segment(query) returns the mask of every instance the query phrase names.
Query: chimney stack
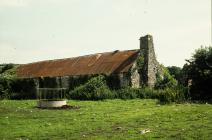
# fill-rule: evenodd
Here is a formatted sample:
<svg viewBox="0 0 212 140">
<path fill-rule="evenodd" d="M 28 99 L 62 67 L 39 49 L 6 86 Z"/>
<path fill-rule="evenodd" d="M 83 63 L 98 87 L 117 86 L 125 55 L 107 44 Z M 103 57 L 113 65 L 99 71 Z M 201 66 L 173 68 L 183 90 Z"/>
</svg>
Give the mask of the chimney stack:
<svg viewBox="0 0 212 140">
<path fill-rule="evenodd" d="M 144 57 L 144 73 L 142 74 L 143 76 L 139 79 L 141 79 L 141 83 L 145 85 L 150 87 L 154 87 L 154 86 L 156 82 L 156 76 L 158 65 L 158 63 L 155 56 L 154 46 L 153 41 L 153 37 L 150 35 L 145 35 L 147 36 L 140 37 L 140 55 L 141 53 Z"/>
<path fill-rule="evenodd" d="M 150 35 L 145 35 L 147 36 L 140 37 L 139 41 L 140 39 L 140 50 L 149 50 L 149 48 L 153 48 L 153 37 Z"/>
</svg>

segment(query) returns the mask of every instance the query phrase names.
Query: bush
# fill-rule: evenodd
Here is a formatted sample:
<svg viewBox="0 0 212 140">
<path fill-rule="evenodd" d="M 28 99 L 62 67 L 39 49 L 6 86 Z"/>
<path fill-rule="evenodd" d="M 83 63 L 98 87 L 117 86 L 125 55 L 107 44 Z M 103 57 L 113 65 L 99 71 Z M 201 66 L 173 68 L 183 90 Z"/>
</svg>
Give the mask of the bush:
<svg viewBox="0 0 212 140">
<path fill-rule="evenodd" d="M 0 99 L 36 99 L 36 93 L 35 84 L 33 80 L 34 79 L 6 79 L 8 78 L 1 77 L 0 80 Z"/>
<path fill-rule="evenodd" d="M 162 103 L 169 103 L 173 102 L 180 103 L 187 101 L 189 99 L 188 90 L 188 89 L 182 86 L 180 86 L 173 88 L 155 89 L 154 89 L 146 87 L 137 89 L 137 88 L 126 87 L 122 89 L 115 91 L 116 98 L 123 99 L 133 99 L 137 98 L 144 99 L 157 99 Z"/>
<path fill-rule="evenodd" d="M 125 88 L 120 89 L 116 91 L 116 98 L 123 99 L 134 99 L 138 97 L 139 89 L 129 87 L 125 87 Z"/>
<path fill-rule="evenodd" d="M 171 75 L 170 74 L 168 70 L 168 69 L 161 65 L 163 71 L 161 76 L 158 72 L 156 76 L 157 79 L 155 87 L 157 89 L 171 88 L 175 88 L 177 86 L 177 82 L 175 78 L 174 80 L 174 77 Z"/>
<path fill-rule="evenodd" d="M 144 99 L 157 99 L 162 103 L 169 103 L 173 102 L 180 103 L 185 102 L 188 98 L 189 100 L 188 92 L 187 88 L 186 88 L 182 86 L 177 86 L 179 87 L 172 88 L 156 89 L 152 89 L 147 87 L 136 89 L 137 88 L 126 87 L 122 89 L 116 91 L 116 98 L 123 99 L 133 99 L 137 98 Z"/>
<path fill-rule="evenodd" d="M 10 99 L 12 95 L 12 85 L 11 87 L 12 83 L 16 80 L 16 65 L 12 64 L 1 64 L 0 67 L 0 99 Z"/>
<path fill-rule="evenodd" d="M 176 97 L 175 92 L 176 91 L 171 90 L 173 89 L 167 88 L 166 89 L 160 90 L 157 91 L 158 98 L 161 103 L 170 103 L 175 101 L 175 95 Z"/>
<path fill-rule="evenodd" d="M 143 88 L 141 88 L 139 93 L 137 94 L 139 94 L 138 97 L 142 99 L 142 98 L 149 99 L 155 99 L 156 97 L 155 90 L 151 88 L 145 87 Z"/>
<path fill-rule="evenodd" d="M 11 80 L 9 80 L 5 78 L 2 78 L 1 76 L 0 81 L 0 99 L 9 99 L 11 95 L 10 92 L 11 94 L 11 85 L 10 87 Z"/>
<path fill-rule="evenodd" d="M 71 99 L 86 100 L 98 100 L 109 99 L 114 98 L 114 95 L 110 90 L 106 84 L 106 81 L 104 76 L 100 75 L 99 76 L 91 78 L 88 82 L 83 85 L 77 87 L 73 90 L 69 92 L 69 96 Z"/>
<path fill-rule="evenodd" d="M 149 87 L 139 88 L 126 87 L 121 89 L 120 89 L 116 91 L 116 98 L 123 99 L 133 99 L 137 98 L 144 99 L 156 98 L 155 94 L 154 89 L 148 88 Z"/>
<path fill-rule="evenodd" d="M 158 100 L 162 103 L 169 103 L 174 102 L 179 103 L 186 102 L 184 101 L 188 100 L 188 96 L 187 92 L 188 93 L 186 88 L 182 87 L 178 87 L 174 88 L 169 88 L 161 89 L 154 91 L 156 92 L 156 96 L 158 96 L 155 98 L 160 99 Z"/>
<path fill-rule="evenodd" d="M 100 75 L 100 76 L 95 77 L 88 80 L 88 82 L 83 85 L 77 87 L 73 90 L 69 92 L 69 98 L 73 99 L 82 100 L 96 100 L 111 99 L 115 98 L 120 99 L 125 99 L 123 100 L 129 99 L 133 99 L 137 98 L 144 99 L 157 99 L 162 103 L 166 103 L 177 102 L 177 103 L 186 101 L 186 99 L 188 99 L 187 89 L 182 86 L 183 87 L 177 87 L 171 88 L 165 87 L 162 89 L 153 89 L 146 87 L 142 88 L 138 88 L 126 87 L 116 90 L 111 91 L 108 87 L 106 83 L 105 77 Z"/>
<path fill-rule="evenodd" d="M 29 78 L 30 79 L 14 79 L 11 83 L 10 85 L 11 89 L 10 98 L 13 99 L 36 99 L 36 88 L 34 80 Z"/>
</svg>

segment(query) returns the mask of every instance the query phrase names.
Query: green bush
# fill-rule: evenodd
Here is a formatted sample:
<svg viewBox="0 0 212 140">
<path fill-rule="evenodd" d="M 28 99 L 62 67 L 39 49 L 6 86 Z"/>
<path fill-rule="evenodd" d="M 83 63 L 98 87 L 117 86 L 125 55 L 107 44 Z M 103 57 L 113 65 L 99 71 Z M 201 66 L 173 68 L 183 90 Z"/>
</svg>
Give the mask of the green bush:
<svg viewBox="0 0 212 140">
<path fill-rule="evenodd" d="M 154 91 L 156 90 L 147 87 L 141 88 L 134 88 L 130 87 L 127 87 L 120 89 L 114 92 L 116 92 L 116 98 L 123 99 L 133 99 L 138 98 L 143 99 L 156 98 L 155 92 Z"/>
<path fill-rule="evenodd" d="M 144 99 L 157 99 L 162 103 L 169 103 L 174 102 L 178 103 L 185 102 L 188 98 L 189 100 L 188 91 L 186 87 L 180 86 L 181 87 L 170 88 L 158 89 L 154 89 L 146 87 L 137 89 L 136 88 L 126 87 L 122 89 L 115 91 L 116 93 L 116 98 L 123 99 L 133 99 L 137 98 Z"/>
<path fill-rule="evenodd" d="M 187 101 L 189 99 L 188 96 L 187 88 L 185 88 L 181 86 L 181 87 L 172 88 L 168 88 L 155 90 L 156 96 L 157 96 L 156 98 L 162 103 L 169 103 L 173 102 L 180 103 Z"/>
<path fill-rule="evenodd" d="M 36 99 L 36 93 L 35 84 L 33 80 L 34 79 L 8 79 L 4 77 L 0 77 L 0 99 Z"/>
<path fill-rule="evenodd" d="M 141 88 L 139 93 L 137 94 L 139 94 L 138 97 L 142 99 L 142 98 L 149 99 L 155 99 L 156 97 L 155 90 L 151 88 L 146 87 L 142 87 L 144 88 Z"/>
<path fill-rule="evenodd" d="M 134 99 L 138 97 L 139 89 L 129 87 L 125 87 L 121 89 L 120 89 L 114 92 L 116 92 L 116 98 L 123 99 Z"/>
<path fill-rule="evenodd" d="M 13 84 L 16 79 L 16 68 L 17 66 L 13 64 L 0 64 L 0 99 L 10 99 L 12 95 L 12 82 Z"/>
<path fill-rule="evenodd" d="M 88 82 L 83 85 L 77 87 L 73 90 L 69 92 L 69 96 L 71 99 L 86 100 L 98 100 L 109 99 L 114 98 L 114 95 L 110 90 L 106 84 L 106 81 L 104 76 L 100 75 L 99 76 L 91 78 Z"/>
<path fill-rule="evenodd" d="M 11 85 L 11 94 L 10 98 L 13 99 L 36 99 L 36 87 L 35 83 L 33 79 L 29 78 L 30 79 L 15 79 L 11 82 L 10 87 Z"/>
<path fill-rule="evenodd" d="M 169 103 L 174 102 L 179 103 L 184 102 L 189 99 L 188 93 L 188 89 L 182 86 L 177 86 L 179 87 L 171 88 L 157 89 L 147 88 L 149 87 L 139 88 L 138 89 L 136 88 L 126 87 L 122 89 L 115 91 L 116 98 L 123 99 L 133 99 L 137 98 L 144 99 L 157 99 L 162 103 Z"/>
<path fill-rule="evenodd" d="M 169 103 L 174 102 L 175 98 L 175 93 L 172 89 L 168 88 L 166 88 L 162 90 L 159 90 L 156 92 L 159 100 L 161 103 Z"/>
<path fill-rule="evenodd" d="M 155 87 L 157 89 L 172 88 L 173 88 L 177 87 L 177 83 L 178 84 L 176 80 L 177 79 L 173 79 L 175 78 L 171 75 L 170 74 L 168 70 L 168 69 L 161 65 L 163 73 L 162 71 L 162 75 L 158 73 L 157 73 L 156 77 L 157 79 Z"/>
<path fill-rule="evenodd" d="M 178 102 L 183 102 L 188 98 L 187 89 L 183 87 L 173 87 L 171 88 L 165 87 L 162 89 L 154 89 L 146 87 L 142 88 L 138 88 L 126 87 L 116 90 L 111 91 L 108 87 L 104 76 L 101 75 L 96 77 L 89 79 L 88 82 L 83 85 L 77 87 L 73 90 L 69 92 L 69 96 L 71 99 L 84 100 L 94 100 L 113 99 L 115 98 L 120 99 L 125 99 L 123 100 L 129 99 L 133 99 L 137 98 L 144 99 L 157 99 L 162 103 L 168 103 L 175 102 L 180 103 Z"/>
<path fill-rule="evenodd" d="M 11 91 L 11 83 L 10 85 L 11 82 L 12 81 L 5 78 L 2 78 L 1 76 L 0 81 L 0 99 L 9 99 L 11 94 L 10 95 Z"/>
</svg>

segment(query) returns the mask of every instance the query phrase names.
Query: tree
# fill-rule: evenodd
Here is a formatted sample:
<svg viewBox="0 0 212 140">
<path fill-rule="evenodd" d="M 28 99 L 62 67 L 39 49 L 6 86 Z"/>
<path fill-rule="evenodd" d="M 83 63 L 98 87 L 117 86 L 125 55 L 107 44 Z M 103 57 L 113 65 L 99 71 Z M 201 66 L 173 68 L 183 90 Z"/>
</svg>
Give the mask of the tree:
<svg viewBox="0 0 212 140">
<path fill-rule="evenodd" d="M 184 77 L 183 71 L 182 68 L 175 66 L 168 66 L 167 68 L 169 72 L 178 82 L 178 84 L 183 85 L 184 85 L 185 82 Z"/>
<path fill-rule="evenodd" d="M 191 81 L 190 92 L 192 99 L 197 100 L 203 100 L 212 101 L 212 47 L 201 47 L 201 48 L 196 50 L 191 59 L 187 60 L 186 59 L 187 63 L 184 65 L 183 69 L 186 73 L 187 79 Z"/>
</svg>

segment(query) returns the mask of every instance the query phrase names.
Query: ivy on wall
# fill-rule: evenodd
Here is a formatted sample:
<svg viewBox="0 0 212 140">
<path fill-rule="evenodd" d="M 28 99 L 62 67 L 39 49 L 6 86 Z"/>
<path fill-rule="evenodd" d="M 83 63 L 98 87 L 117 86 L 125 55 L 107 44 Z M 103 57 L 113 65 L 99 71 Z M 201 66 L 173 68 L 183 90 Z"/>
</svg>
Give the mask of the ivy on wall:
<svg viewBox="0 0 212 140">
<path fill-rule="evenodd" d="M 140 78 L 142 82 L 141 84 L 144 85 L 145 84 L 147 80 L 146 73 L 146 69 L 145 64 L 146 66 L 145 61 L 145 57 L 143 52 L 140 52 L 140 53 L 136 61 L 136 70 L 137 68 L 139 75 L 140 73 Z"/>
</svg>

